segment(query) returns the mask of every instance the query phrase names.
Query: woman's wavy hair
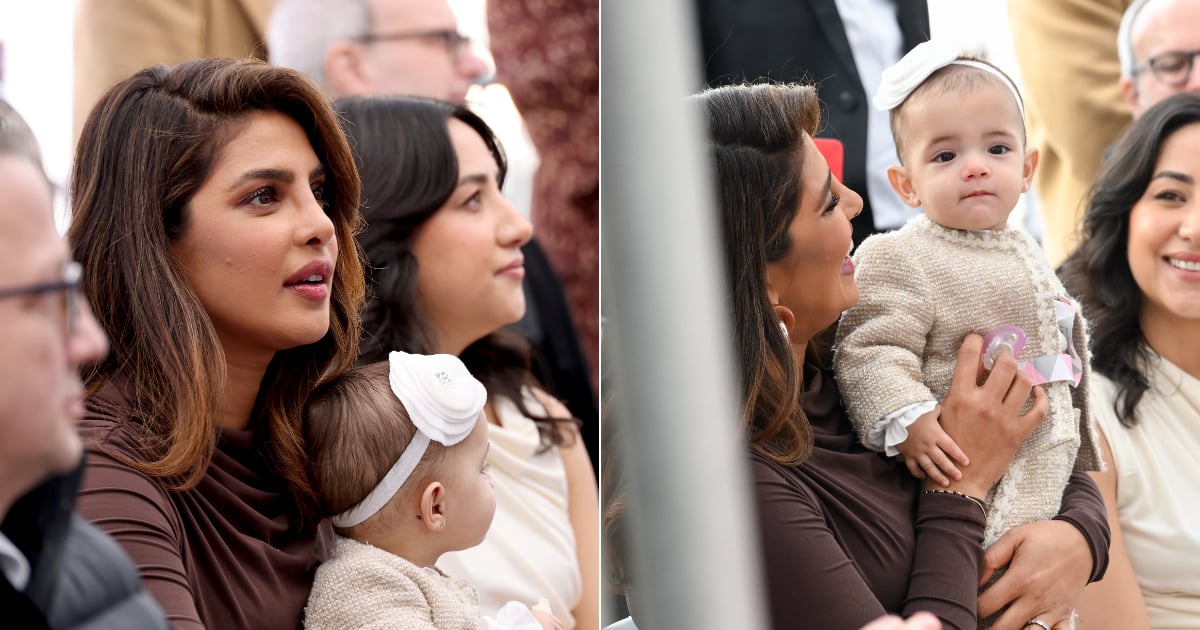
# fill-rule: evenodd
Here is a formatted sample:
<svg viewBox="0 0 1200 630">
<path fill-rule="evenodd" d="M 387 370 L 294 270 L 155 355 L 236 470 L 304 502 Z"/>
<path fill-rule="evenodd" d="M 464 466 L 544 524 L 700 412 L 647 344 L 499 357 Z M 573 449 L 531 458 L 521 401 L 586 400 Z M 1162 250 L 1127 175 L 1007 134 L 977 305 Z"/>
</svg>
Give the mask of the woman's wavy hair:
<svg viewBox="0 0 1200 630">
<path fill-rule="evenodd" d="M 126 410 L 149 431 L 140 458 L 125 463 L 177 491 L 194 487 L 205 474 L 216 448 L 217 426 L 228 370 L 212 321 L 188 281 L 170 246 L 188 230 L 191 199 L 209 176 L 220 154 L 254 112 L 278 112 L 298 122 L 327 172 L 326 196 L 340 249 L 332 283 L 329 331 L 319 342 L 276 353 L 264 375 L 250 420 L 259 446 L 293 498 L 293 526 L 299 530 L 315 526 L 320 514 L 318 500 L 307 475 L 308 460 L 301 430 L 301 412 L 306 398 L 318 383 L 351 367 L 357 355 L 360 331 L 359 313 L 364 297 L 364 271 L 354 237 L 362 222 L 358 209 L 360 185 L 351 153 L 331 106 L 316 85 L 300 73 L 253 60 L 208 59 L 167 67 L 162 65 L 145 68 L 109 90 L 90 113 L 79 140 L 70 187 L 73 215 L 68 234 L 75 258 L 83 264 L 85 293 L 112 345 L 108 358 L 83 372 L 89 395 L 110 379 L 118 377 L 131 408 Z"/>
<path fill-rule="evenodd" d="M 1173 133 L 1187 125 L 1200 123 L 1200 95 L 1187 93 L 1171 96 L 1146 111 L 1111 150 L 1090 190 L 1083 220 L 1080 244 L 1060 269 L 1065 286 L 1081 303 L 1091 326 L 1093 368 L 1114 382 L 1118 391 L 1113 409 L 1124 426 L 1131 427 L 1137 423 L 1136 408 L 1150 386 L 1148 372 L 1151 356 L 1139 319 L 1144 297 L 1131 272 L 1127 252 L 1131 210 L 1148 188 L 1164 144 Z"/>
<path fill-rule="evenodd" d="M 498 166 L 500 186 L 507 172 L 507 159 L 498 139 L 488 125 L 466 106 L 417 97 L 383 96 L 357 96 L 337 100 L 334 105 L 341 114 L 363 184 L 362 213 L 368 224 L 359 238 L 370 264 L 370 296 L 363 317 L 365 334 L 359 360 L 364 364 L 385 360 L 391 350 L 428 354 L 436 352 L 430 325 L 417 300 L 416 289 L 419 264 L 412 250 L 414 237 L 421 226 L 445 205 L 458 185 L 459 164 L 447 125 L 452 118 L 463 122 L 478 133 Z M 490 394 L 498 394 L 516 403 L 523 414 L 536 420 L 544 446 L 566 444 L 567 434 L 556 429 L 559 422 L 574 422 L 573 418 L 552 418 L 532 413 L 523 402 L 522 387 L 538 385 L 531 369 L 530 347 L 523 337 L 503 328 L 472 343 L 459 355 L 471 373 L 483 383 Z"/>
<path fill-rule="evenodd" d="M 796 465 L 812 450 L 812 429 L 801 407 L 802 375 L 787 338 L 780 334 L 779 321 L 767 293 L 766 265 L 784 259 L 793 245 L 788 231 L 801 199 L 801 175 L 806 156 L 804 138 L 816 134 L 819 121 L 819 107 L 815 87 L 795 84 L 758 84 L 727 86 L 709 89 L 691 98 L 699 105 L 708 126 L 712 162 L 715 170 L 726 257 L 727 286 L 730 290 L 744 406 L 743 423 L 753 449 L 780 464 Z"/>
</svg>

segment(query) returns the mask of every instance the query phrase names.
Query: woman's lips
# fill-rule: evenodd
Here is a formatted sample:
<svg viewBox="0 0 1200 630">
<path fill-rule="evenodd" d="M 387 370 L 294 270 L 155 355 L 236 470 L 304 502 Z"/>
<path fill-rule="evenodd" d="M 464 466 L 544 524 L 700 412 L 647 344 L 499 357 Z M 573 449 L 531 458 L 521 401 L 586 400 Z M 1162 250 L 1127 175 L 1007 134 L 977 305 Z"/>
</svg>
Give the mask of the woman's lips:
<svg viewBox="0 0 1200 630">
<path fill-rule="evenodd" d="M 524 278 L 525 275 L 524 258 L 519 258 L 497 271 L 496 275 L 503 276 L 519 280 Z"/>
<path fill-rule="evenodd" d="M 324 282 L 319 284 L 300 284 L 288 285 L 286 288 L 292 291 L 301 297 L 313 301 L 321 301 L 327 299 L 330 293 L 329 285 Z"/>
<path fill-rule="evenodd" d="M 328 298 L 330 294 L 330 286 L 334 267 L 332 262 L 327 260 L 318 260 L 307 264 L 285 281 L 285 287 L 305 299 L 313 301 L 322 301 Z"/>
</svg>

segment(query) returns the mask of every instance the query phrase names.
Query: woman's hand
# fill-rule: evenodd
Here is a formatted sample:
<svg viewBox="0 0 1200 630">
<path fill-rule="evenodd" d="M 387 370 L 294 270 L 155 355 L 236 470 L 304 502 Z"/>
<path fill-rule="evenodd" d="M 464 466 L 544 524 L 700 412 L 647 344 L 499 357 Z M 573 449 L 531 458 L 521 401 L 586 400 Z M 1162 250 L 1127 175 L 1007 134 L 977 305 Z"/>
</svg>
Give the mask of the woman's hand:
<svg viewBox="0 0 1200 630">
<path fill-rule="evenodd" d="M 865 626 L 860 630 L 942 630 L 943 626 L 936 616 L 926 612 L 918 612 L 906 620 L 894 615 L 890 615 L 877 619 Z"/>
<path fill-rule="evenodd" d="M 940 424 L 970 461 L 969 465 L 963 466 L 961 479 L 952 481 L 946 488 L 982 499 L 1007 468 L 1017 448 L 1025 438 L 1045 417 L 1048 407 L 1048 400 L 1042 388 L 1033 386 L 1028 376 L 1017 370 L 1017 362 L 1011 354 L 1003 353 L 997 358 L 991 372 L 985 375 L 981 359 L 983 337 L 973 334 L 967 336 L 960 347 L 950 389 L 942 404 Z M 1035 402 L 1025 414 L 1020 413 L 1032 390 Z"/>
<path fill-rule="evenodd" d="M 1009 565 L 1003 575 L 982 594 L 978 601 L 978 616 L 984 618 L 997 612 L 1005 605 L 1011 605 L 991 628 L 995 630 L 1022 630 L 1029 619 L 1039 619 L 1057 630 L 1070 628 L 1070 618 L 1090 578 L 1093 560 L 1086 540 L 1074 526 L 1064 521 L 1046 520 L 1011 529 L 986 550 L 980 584 L 985 584 L 997 569 Z"/>
</svg>

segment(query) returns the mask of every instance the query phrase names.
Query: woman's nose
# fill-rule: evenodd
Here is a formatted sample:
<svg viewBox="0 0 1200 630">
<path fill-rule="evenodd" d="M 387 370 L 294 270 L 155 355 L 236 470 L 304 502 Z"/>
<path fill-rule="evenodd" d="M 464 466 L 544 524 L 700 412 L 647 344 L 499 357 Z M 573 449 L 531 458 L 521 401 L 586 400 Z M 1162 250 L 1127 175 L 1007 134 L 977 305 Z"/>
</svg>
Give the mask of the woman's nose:
<svg viewBox="0 0 1200 630">
<path fill-rule="evenodd" d="M 531 222 L 519 211 L 501 196 L 501 202 L 505 206 L 502 208 L 503 216 L 499 236 L 501 243 L 507 246 L 519 247 L 524 245 L 532 238 L 533 230 Z"/>
<path fill-rule="evenodd" d="M 851 221 L 859 216 L 863 209 L 864 204 L 861 195 L 847 187 L 839 181 L 837 183 L 840 188 L 838 193 L 841 198 L 840 206 L 842 210 Z"/>
<path fill-rule="evenodd" d="M 316 245 L 329 244 L 335 237 L 335 228 L 331 214 L 331 201 L 317 199 L 315 195 L 305 202 L 299 229 L 298 240 L 307 245 Z"/>
</svg>

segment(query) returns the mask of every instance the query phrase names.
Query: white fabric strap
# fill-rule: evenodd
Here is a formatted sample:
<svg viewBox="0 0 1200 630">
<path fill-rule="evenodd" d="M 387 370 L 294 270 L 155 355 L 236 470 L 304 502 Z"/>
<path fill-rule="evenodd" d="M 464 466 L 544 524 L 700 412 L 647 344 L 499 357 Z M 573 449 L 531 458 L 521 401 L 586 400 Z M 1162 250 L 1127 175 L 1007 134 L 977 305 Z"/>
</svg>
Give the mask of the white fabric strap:
<svg viewBox="0 0 1200 630">
<path fill-rule="evenodd" d="M 879 88 L 872 100 L 874 107 L 887 112 L 897 107 L 933 73 L 947 65 L 962 65 L 981 70 L 998 78 L 1007 87 L 1017 104 L 1022 119 L 1024 119 L 1024 111 L 1021 97 L 1015 84 L 999 70 L 990 64 L 968 59 L 959 59 L 966 51 L 963 45 L 952 40 L 942 39 L 931 39 L 913 48 L 899 62 L 883 71 Z"/>
<path fill-rule="evenodd" d="M 375 514 L 394 496 L 418 465 L 427 449 L 430 442 L 429 437 L 418 431 L 395 463 L 384 477 L 366 497 L 352 508 L 331 518 L 333 526 L 342 528 L 355 526 L 363 522 Z"/>
<path fill-rule="evenodd" d="M 335 527 L 352 527 L 365 521 L 386 505 L 407 480 L 420 462 L 432 440 L 449 447 L 457 444 L 467 437 L 477 424 L 487 399 L 487 392 L 483 385 L 473 377 L 459 359 L 452 355 L 420 355 L 392 351 L 389 355 L 389 384 L 393 393 L 403 405 L 416 430 L 412 440 L 377 485 L 355 506 L 330 518 Z"/>
</svg>

